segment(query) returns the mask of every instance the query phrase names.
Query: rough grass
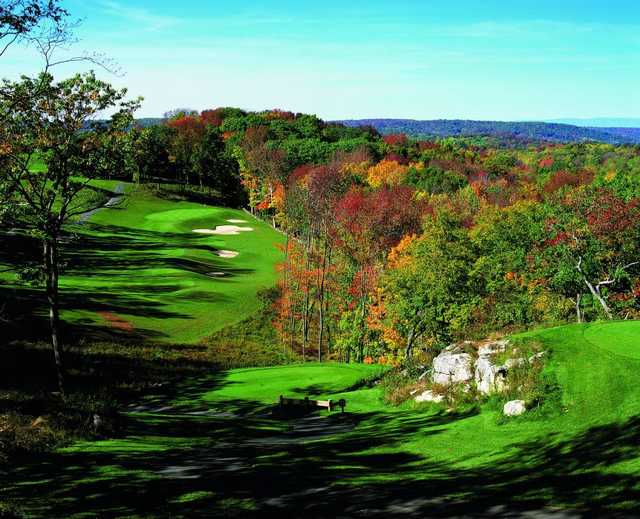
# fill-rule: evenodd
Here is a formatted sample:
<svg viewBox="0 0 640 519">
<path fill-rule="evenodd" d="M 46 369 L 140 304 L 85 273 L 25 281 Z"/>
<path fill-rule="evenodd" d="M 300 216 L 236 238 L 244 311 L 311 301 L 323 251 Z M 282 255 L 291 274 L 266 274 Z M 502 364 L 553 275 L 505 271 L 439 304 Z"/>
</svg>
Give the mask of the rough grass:
<svg viewBox="0 0 640 519">
<path fill-rule="evenodd" d="M 564 326 L 528 334 L 551 352 L 546 368 L 560 387 L 561 412 L 544 417 L 532 415 L 504 421 L 491 405 L 449 413 L 406 405 L 395 407 L 383 402 L 382 388 L 371 379 L 379 368 L 327 363 L 229 371 L 192 379 L 168 397 L 151 396 L 129 415 L 125 438 L 98 442 L 84 442 L 31 463 L 15 467 L 4 490 L 7 498 L 35 516 L 69 516 L 88 514 L 185 517 L 205 513 L 246 517 L 247 510 L 267 516 L 301 510 L 312 516 L 354 515 L 383 516 L 455 516 L 462 515 L 519 516 L 531 511 L 549 514 L 565 509 L 592 516 L 640 514 L 640 426 L 639 345 L 633 336 L 640 333 L 640 322 Z M 348 412 L 284 419 L 271 416 L 269 405 L 281 394 L 346 398 Z"/>
</svg>

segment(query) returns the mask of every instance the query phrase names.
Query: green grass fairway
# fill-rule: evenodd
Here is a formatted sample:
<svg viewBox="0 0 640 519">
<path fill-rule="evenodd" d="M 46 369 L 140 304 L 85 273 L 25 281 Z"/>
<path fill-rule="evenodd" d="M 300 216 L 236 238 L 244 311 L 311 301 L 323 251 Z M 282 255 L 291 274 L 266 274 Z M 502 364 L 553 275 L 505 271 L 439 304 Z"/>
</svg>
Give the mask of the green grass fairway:
<svg viewBox="0 0 640 519">
<path fill-rule="evenodd" d="M 131 410 L 125 438 L 83 442 L 11 471 L 5 490 L 7 497 L 36 517 L 83 517 L 102 512 L 105 516 L 271 516 L 303 510 L 310 516 L 461 516 L 513 517 L 535 512 L 531 517 L 567 517 L 559 509 L 590 517 L 640 514 L 640 364 L 634 337 L 640 335 L 640 321 L 565 326 L 527 334 L 542 342 L 550 354 L 547 369 L 555 375 L 561 387 L 562 408 L 547 417 L 529 415 L 504 422 L 489 403 L 480 410 L 450 414 L 436 408 L 390 407 L 381 402 L 381 389 L 369 383 L 379 368 L 374 366 L 348 366 L 330 363 L 229 371 L 186 383 L 175 398 L 151 398 Z M 272 416 L 270 406 L 281 395 L 310 395 L 347 399 L 347 414 L 321 412 L 307 417 L 283 419 Z"/>
<path fill-rule="evenodd" d="M 248 369 L 241 369 L 232 371 L 224 378 L 224 387 L 203 394 L 203 400 L 217 402 L 229 399 L 240 399 L 272 404 L 280 394 L 296 398 L 302 398 L 309 396 L 320 398 L 326 398 L 334 396 L 351 387 L 358 381 L 381 372 L 381 370 L 371 366 L 356 364 L 317 363 L 279 367 Z"/>
<path fill-rule="evenodd" d="M 259 308 L 256 291 L 275 285 L 276 275 L 275 264 L 282 258 L 277 246 L 284 238 L 269 226 L 240 211 L 188 202 L 164 200 L 133 186 L 126 186 L 126 195 L 118 205 L 100 210 L 83 223 L 68 226 L 67 231 L 78 237 L 65 245 L 66 268 L 61 283 L 63 319 L 75 325 L 78 331 L 91 333 L 101 329 L 119 336 L 139 336 L 163 342 L 180 343 L 194 343 L 213 332 L 250 316 Z M 253 231 L 225 236 L 196 234 L 191 231 L 197 228 L 214 228 L 218 225 L 229 225 L 228 219 L 244 220 Z M 92 184 L 109 195 L 120 182 L 102 181 Z M 220 250 L 237 251 L 237 258 L 223 258 L 215 253 Z"/>
</svg>

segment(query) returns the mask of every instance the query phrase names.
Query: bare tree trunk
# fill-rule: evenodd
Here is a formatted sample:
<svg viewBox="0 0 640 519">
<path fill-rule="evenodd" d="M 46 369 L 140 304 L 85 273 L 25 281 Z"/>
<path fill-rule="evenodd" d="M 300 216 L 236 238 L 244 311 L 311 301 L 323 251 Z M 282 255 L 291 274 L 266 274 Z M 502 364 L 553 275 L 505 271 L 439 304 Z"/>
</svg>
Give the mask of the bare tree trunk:
<svg viewBox="0 0 640 519">
<path fill-rule="evenodd" d="M 291 256 L 288 252 L 288 247 L 287 249 L 287 268 L 291 269 L 291 273 L 289 283 L 291 285 L 288 294 L 288 300 L 287 300 L 289 315 L 289 335 L 290 351 L 294 352 L 296 321 L 295 315 L 296 309 L 296 300 L 294 297 L 294 283 L 295 275 L 293 272 L 293 267 L 291 264 Z M 296 282 L 295 288 L 296 292 L 299 288 Z M 289 240 L 289 236 L 287 236 L 287 240 Z"/>
<path fill-rule="evenodd" d="M 608 319 L 611 320 L 613 319 L 613 315 L 611 310 L 604 299 L 601 295 L 599 289 L 600 285 L 596 288 L 587 278 L 585 274 L 582 269 L 582 264 L 583 260 L 580 256 L 577 264 L 576 268 L 582 276 L 583 280 L 589 289 L 592 295 L 597 299 L 604 311 Z"/>
<path fill-rule="evenodd" d="M 589 289 L 592 295 L 597 299 L 604 311 L 608 319 L 611 320 L 613 319 L 613 315 L 610 308 L 598 290 L 589 282 L 587 278 L 583 276 L 583 280 Z"/>
<path fill-rule="evenodd" d="M 360 308 L 361 312 L 360 319 L 363 320 L 365 319 L 366 311 L 367 295 L 365 291 L 366 285 L 365 276 L 365 272 L 362 268 L 361 274 L 360 287 L 361 291 L 360 296 Z M 364 347 L 365 345 L 363 341 L 360 341 L 357 362 L 363 362 L 364 358 Z M 362 321 L 359 325 L 362 325 Z"/>
<path fill-rule="evenodd" d="M 413 329 L 409 334 L 407 338 L 407 340 L 405 348 L 405 359 L 409 359 L 411 355 L 414 341 L 414 334 Z"/>
<path fill-rule="evenodd" d="M 581 304 L 581 295 L 579 292 L 576 296 L 575 304 L 576 306 L 576 313 L 577 321 L 578 323 L 582 323 L 582 319 Z"/>
<path fill-rule="evenodd" d="M 289 255 L 289 233 L 286 231 L 285 252 L 284 262 L 283 283 L 283 289 L 284 293 L 282 295 L 284 300 L 288 307 L 288 310 L 291 314 L 291 309 L 289 303 L 290 294 L 288 285 Z M 283 341 L 283 354 L 287 355 L 286 354 L 286 343 L 287 342 Z"/>
<path fill-rule="evenodd" d="M 324 293 L 325 275 L 327 255 L 327 239 L 325 238 L 320 281 L 319 286 L 319 326 L 318 349 L 318 360 L 322 361 L 322 347 L 324 336 Z"/>
<path fill-rule="evenodd" d="M 59 304 L 58 281 L 59 276 L 58 259 L 57 238 L 47 238 L 44 243 L 44 261 L 46 280 L 46 292 L 49 305 L 49 314 L 52 346 L 54 355 L 56 369 L 59 389 L 63 396 L 65 392 L 65 376 L 63 359 L 62 354 L 62 347 L 59 335 Z"/>
<path fill-rule="evenodd" d="M 269 194 L 271 203 L 273 206 L 273 193 L 274 193 L 272 184 L 270 182 L 269 187 Z M 272 226 L 275 230 L 276 226 L 275 213 L 275 209 L 274 212 L 271 217 L 272 222 Z"/>
<path fill-rule="evenodd" d="M 296 325 L 295 318 L 295 306 L 291 303 L 290 310 L 290 335 L 289 339 L 290 343 L 290 348 L 292 352 L 294 350 L 295 338 L 295 329 Z"/>
<path fill-rule="evenodd" d="M 325 323 L 326 333 L 326 340 L 327 348 L 326 348 L 328 355 L 332 350 L 332 344 L 331 321 L 331 317 L 329 311 L 330 297 L 327 297 L 325 287 L 325 295 L 323 295 L 324 305 L 324 312 L 326 324 Z M 330 268 L 331 264 L 331 249 L 329 246 L 327 253 L 326 262 L 327 260 L 327 267 Z M 326 316 L 330 316 L 327 320 Z"/>
<path fill-rule="evenodd" d="M 303 338 L 302 350 L 304 363 L 306 360 L 306 348 L 308 340 L 309 322 L 309 285 L 307 277 L 307 273 L 310 267 L 311 243 L 311 233 L 309 232 L 306 245 L 305 272 L 304 274 L 305 282 L 304 286 L 305 290 L 303 308 L 303 328 L 302 326 Z"/>
</svg>

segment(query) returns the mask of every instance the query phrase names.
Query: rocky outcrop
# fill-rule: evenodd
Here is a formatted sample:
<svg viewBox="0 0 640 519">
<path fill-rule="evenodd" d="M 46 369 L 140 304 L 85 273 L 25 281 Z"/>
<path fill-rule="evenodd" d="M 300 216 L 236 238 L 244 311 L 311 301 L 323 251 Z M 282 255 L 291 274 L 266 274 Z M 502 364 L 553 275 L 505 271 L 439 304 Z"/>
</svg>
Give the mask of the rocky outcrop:
<svg viewBox="0 0 640 519">
<path fill-rule="evenodd" d="M 479 393 L 485 395 L 504 392 L 506 388 L 508 372 L 515 368 L 537 362 L 544 356 L 545 352 L 535 353 L 528 358 L 518 356 L 517 349 L 510 353 L 511 358 L 504 360 L 504 354 L 507 350 L 510 343 L 505 339 L 482 342 L 477 349 L 477 358 L 473 350 L 476 344 L 469 342 L 450 345 L 434 358 L 431 370 L 425 371 L 420 378 L 421 381 L 430 372 L 431 383 L 446 387 L 459 384 L 463 391 L 468 391 L 474 382 Z M 429 390 L 414 397 L 416 402 L 441 402 L 443 397 Z M 503 360 L 498 363 L 500 356 Z"/>
<path fill-rule="evenodd" d="M 491 356 L 506 351 L 509 341 L 505 339 L 500 340 L 492 341 L 487 341 L 481 344 L 478 348 L 478 356 L 481 357 Z"/>
<path fill-rule="evenodd" d="M 505 352 L 509 343 L 506 339 L 482 343 L 478 349 L 478 359 L 475 366 L 474 377 L 478 391 L 483 394 L 489 394 L 502 391 L 505 386 L 508 367 L 495 364 L 493 359 L 497 354 Z"/>
<path fill-rule="evenodd" d="M 448 386 L 452 384 L 468 382 L 473 379 L 473 359 L 471 355 L 467 353 L 458 345 L 450 345 L 441 352 L 433 361 L 432 382 L 444 386 Z"/>
<path fill-rule="evenodd" d="M 477 359 L 474 375 L 477 388 L 479 392 L 486 395 L 502 391 L 505 389 L 507 371 L 504 366 L 496 366 L 489 357 L 482 356 Z"/>
<path fill-rule="evenodd" d="M 513 400 L 504 404 L 503 411 L 504 416 L 518 416 L 524 414 L 526 411 L 525 401 L 521 400 Z"/>
</svg>

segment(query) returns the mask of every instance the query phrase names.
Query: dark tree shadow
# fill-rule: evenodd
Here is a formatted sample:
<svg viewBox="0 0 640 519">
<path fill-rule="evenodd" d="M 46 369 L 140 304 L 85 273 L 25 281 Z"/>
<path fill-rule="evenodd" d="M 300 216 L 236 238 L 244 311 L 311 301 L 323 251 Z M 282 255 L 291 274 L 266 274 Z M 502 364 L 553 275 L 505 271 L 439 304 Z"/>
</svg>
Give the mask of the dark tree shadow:
<svg viewBox="0 0 640 519">
<path fill-rule="evenodd" d="M 521 517 L 575 517 L 632 516 L 640 513 L 640 489 L 636 473 L 609 470 L 615 463 L 638 461 L 637 447 L 640 440 L 640 416 L 621 423 L 595 426 L 568 439 L 547 437 L 513 445 L 510 454 L 466 470 L 402 448 L 405 438 L 443 434 L 454 421 L 467 419 L 469 415 L 402 413 L 324 413 L 285 419 L 274 417 L 269 406 L 244 399 L 170 406 L 170 400 L 157 396 L 129 415 L 126 442 L 88 450 L 47 455 L 33 463 L 13 466 L 5 490 L 14 499 L 34 491 L 50 496 L 40 514 L 61 518 L 81 511 L 104 517 L 131 515 L 162 517 L 274 516 L 295 517 Z M 224 375 L 219 374 L 196 380 L 187 399 L 225 385 Z M 89 477 L 97 467 L 116 467 L 110 472 L 103 468 L 101 477 Z M 144 447 L 136 446 L 136 441 L 145 441 Z"/>
<path fill-rule="evenodd" d="M 117 226 L 87 223 L 81 226 L 68 227 L 61 252 L 63 273 L 79 279 L 81 288 L 62 288 L 59 301 L 63 310 L 81 310 L 98 313 L 119 314 L 160 319 L 179 319 L 190 320 L 191 316 L 174 310 L 170 299 L 214 303 L 229 300 L 222 292 L 201 290 L 180 294 L 182 286 L 163 277 L 153 278 L 147 276 L 144 284 L 135 282 L 135 273 L 140 270 L 157 269 L 172 269 L 205 277 L 220 285 L 231 282 L 237 277 L 252 274 L 254 269 L 237 268 L 215 254 L 219 249 L 202 243 L 202 237 L 191 233 L 168 233 L 125 228 Z M 0 284 L 0 308 L 4 308 L 4 320 L 0 321 L 0 344 L 19 339 L 31 340 L 46 339 L 48 334 L 47 305 L 43 290 L 15 282 Z M 154 330 L 137 328 L 129 331 L 105 324 L 86 321 L 63 325 L 64 341 L 95 340 L 129 340 L 133 338 L 152 340 L 164 339 L 165 335 Z M 0 263 L 7 270 L 37 265 L 40 260 L 40 244 L 19 230 L 14 233 L 0 235 Z M 171 257 L 172 249 L 185 248 L 208 253 L 208 260 L 193 256 Z M 92 288 L 91 280 L 95 275 L 104 276 L 113 275 L 113 283 Z M 170 295 L 166 302 L 153 301 L 153 297 Z M 127 274 L 134 283 L 127 283 Z"/>
</svg>

